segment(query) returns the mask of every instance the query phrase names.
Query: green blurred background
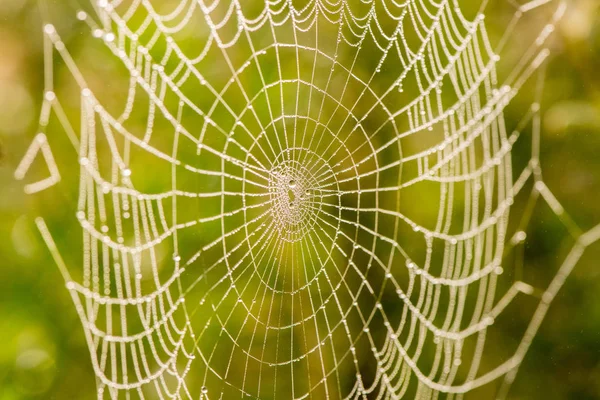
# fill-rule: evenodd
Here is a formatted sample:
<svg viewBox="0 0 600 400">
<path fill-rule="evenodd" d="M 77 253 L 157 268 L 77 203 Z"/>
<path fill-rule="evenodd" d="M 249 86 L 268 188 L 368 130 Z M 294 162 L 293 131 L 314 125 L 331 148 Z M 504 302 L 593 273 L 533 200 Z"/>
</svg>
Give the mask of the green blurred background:
<svg viewBox="0 0 600 400">
<path fill-rule="evenodd" d="M 66 217 L 59 204 L 71 195 L 26 196 L 23 192 L 23 185 L 13 179 L 14 170 L 35 134 L 43 89 L 42 20 L 38 1 L 32 0 L 0 0 L 0 238 L 0 400 L 29 399 L 85 399 L 94 397 L 95 380 L 81 326 L 62 278 L 35 228 L 33 218 L 41 213 L 57 222 Z M 596 0 L 573 0 L 557 30 L 542 103 L 542 147 L 541 160 L 545 181 L 576 223 L 585 231 L 600 223 L 600 2 Z M 600 242 L 588 249 L 554 302 L 522 366 L 508 398 L 521 399 L 600 399 Z M 524 254 L 525 266 L 554 271 L 572 243 L 566 236 L 557 218 L 548 210 L 540 209 L 529 227 Z M 76 24 L 71 2 L 49 1 L 51 19 L 67 39 L 67 46 L 84 51 L 89 30 Z M 92 61 L 102 69 L 105 61 L 109 71 L 112 62 L 105 53 L 97 53 Z M 64 225 L 66 237 L 75 226 L 73 221 Z M 491 35 L 496 25 L 489 16 Z M 59 159 L 64 151 L 58 150 L 55 154 Z"/>
</svg>

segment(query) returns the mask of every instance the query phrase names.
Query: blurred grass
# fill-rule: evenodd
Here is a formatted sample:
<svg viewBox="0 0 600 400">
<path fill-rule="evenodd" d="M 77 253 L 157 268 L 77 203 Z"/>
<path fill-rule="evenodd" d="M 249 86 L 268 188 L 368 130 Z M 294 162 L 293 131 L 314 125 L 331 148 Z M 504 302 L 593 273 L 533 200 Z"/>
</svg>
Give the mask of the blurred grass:
<svg viewBox="0 0 600 400">
<path fill-rule="evenodd" d="M 84 399 L 93 397 L 95 381 L 81 327 L 60 273 L 50 257 L 33 224 L 33 218 L 42 213 L 56 223 L 70 216 L 60 204 L 76 193 L 77 181 L 61 186 L 73 188 L 73 193 L 44 193 L 38 196 L 26 196 L 12 174 L 33 137 L 43 88 L 42 22 L 36 0 L 0 0 L 0 236 L 0 356 L 0 400 L 29 399 Z M 552 59 L 549 65 L 543 100 L 542 163 L 544 180 L 579 226 L 586 231 L 600 221 L 600 4 L 595 0 L 573 0 L 559 27 Z M 596 244 L 589 248 L 553 304 L 522 366 L 509 399 L 600 399 L 600 246 Z M 551 275 L 570 245 L 555 214 L 540 206 L 529 228 L 527 244 L 524 252 L 526 271 L 534 281 L 538 270 Z M 99 76 L 109 76 L 115 72 L 114 60 L 87 47 L 87 30 L 73 25 L 73 9 L 63 1 L 50 2 L 52 20 L 70 44 Z M 57 232 L 57 240 L 67 243 L 80 235 L 72 225 L 64 225 L 64 231 Z M 55 149 L 57 159 L 74 157 L 72 149 Z M 119 88 L 103 82 L 105 95 L 115 97 Z M 502 33 L 494 30 L 495 22 L 488 16 L 492 36 Z M 517 112 L 507 115 L 509 125 L 519 117 Z M 77 263 L 77 254 L 67 255 L 68 260 Z M 510 341 L 510 327 L 502 340 Z M 505 21 L 497 21 L 498 29 L 506 25 Z M 188 32 L 192 40 L 195 32 Z"/>
</svg>

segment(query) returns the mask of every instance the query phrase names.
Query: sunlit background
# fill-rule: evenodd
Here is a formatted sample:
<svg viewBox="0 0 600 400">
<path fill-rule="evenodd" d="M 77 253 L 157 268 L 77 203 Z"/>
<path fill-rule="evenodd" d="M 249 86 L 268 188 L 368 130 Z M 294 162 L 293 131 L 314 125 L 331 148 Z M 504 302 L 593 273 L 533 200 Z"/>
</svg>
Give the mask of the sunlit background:
<svg viewBox="0 0 600 400">
<path fill-rule="evenodd" d="M 74 179 L 71 192 L 49 189 L 47 193 L 30 196 L 23 192 L 23 183 L 14 180 L 14 171 L 35 134 L 44 89 L 41 3 L 36 0 L 0 0 L 0 400 L 33 399 L 94 399 L 96 383 L 81 325 L 61 276 L 33 222 L 35 217 L 42 214 L 52 223 L 59 241 L 66 244 L 70 238 L 78 238 L 77 222 L 63 206 L 77 191 L 77 183 Z M 577 225 L 585 231 L 600 223 L 600 3 L 596 0 L 570 0 L 568 11 L 560 23 L 553 40 L 553 51 L 548 68 L 542 103 L 542 131 L 541 159 L 544 180 Z M 509 395 L 510 399 L 600 399 L 600 243 L 596 243 L 587 250 L 553 303 L 527 355 Z M 77 1 L 47 0 L 46 12 L 84 68 L 93 69 L 107 96 L 114 90 L 110 80 L 101 81 L 115 72 L 114 61 L 106 54 L 88 46 L 92 39 L 88 29 L 76 20 Z M 560 222 L 549 209 L 539 206 L 528 229 L 523 257 L 525 267 L 540 275 L 554 273 L 573 243 Z M 53 148 L 56 159 L 74 159 L 72 149 Z M 495 21 L 491 14 L 488 18 L 492 35 L 506 25 L 506 21 Z M 48 135 L 65 135 L 57 126 L 49 130 Z M 66 260 L 76 262 L 78 254 L 67 255 Z M 522 2 L 518 0 L 489 0 L 493 2 Z M 508 113 L 507 118 L 517 118 L 517 114 Z M 67 145 L 64 137 L 56 143 Z"/>
</svg>

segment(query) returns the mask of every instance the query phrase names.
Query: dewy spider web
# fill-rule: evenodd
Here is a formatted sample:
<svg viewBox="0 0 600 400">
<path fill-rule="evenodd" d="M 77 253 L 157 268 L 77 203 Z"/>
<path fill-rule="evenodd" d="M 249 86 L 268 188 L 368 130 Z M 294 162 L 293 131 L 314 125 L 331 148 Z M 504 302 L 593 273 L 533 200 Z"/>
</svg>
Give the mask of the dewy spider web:
<svg viewBox="0 0 600 400">
<path fill-rule="evenodd" d="M 497 397 L 504 398 L 549 305 L 585 248 L 600 237 L 599 228 L 583 234 L 572 222 L 542 180 L 539 162 L 539 105 L 534 101 L 511 133 L 502 113 L 548 57 L 547 40 L 566 5 L 552 0 L 510 1 L 515 13 L 498 43 L 491 44 L 483 19 L 487 1 L 471 21 L 463 14 L 456 0 L 298 1 L 253 2 L 185 0 L 152 4 L 149 0 L 98 0 L 91 14 L 81 11 L 76 16 L 126 70 L 130 82 L 125 106 L 117 110 L 118 99 L 104 100 L 89 85 L 53 25 L 45 25 L 46 87 L 39 134 L 14 175 L 22 180 L 40 149 L 52 176 L 24 187 L 31 194 L 58 183 L 61 177 L 44 132 L 54 114 L 78 152 L 79 189 L 76 215 L 83 233 L 81 267 L 68 269 L 43 218 L 35 220 L 64 276 L 82 322 L 96 376 L 98 398 L 374 398 L 457 399 L 476 388 L 498 381 Z M 504 253 L 525 241 L 524 229 L 531 214 L 526 212 L 510 232 L 509 215 L 516 197 L 525 190 L 530 203 L 541 196 L 576 238 L 575 246 L 547 288 L 538 288 L 516 279 L 502 285 Z M 534 312 L 516 347 L 500 360 L 485 348 L 489 332 L 516 299 L 524 296 L 535 300 Z M 505 78 L 497 78 L 496 66 L 521 17 L 550 9 L 547 21 Z M 59 55 L 81 91 L 81 128 L 74 130 L 54 88 L 54 53 Z M 511 159 L 513 148 L 530 136 L 531 158 L 518 174 Z"/>
</svg>

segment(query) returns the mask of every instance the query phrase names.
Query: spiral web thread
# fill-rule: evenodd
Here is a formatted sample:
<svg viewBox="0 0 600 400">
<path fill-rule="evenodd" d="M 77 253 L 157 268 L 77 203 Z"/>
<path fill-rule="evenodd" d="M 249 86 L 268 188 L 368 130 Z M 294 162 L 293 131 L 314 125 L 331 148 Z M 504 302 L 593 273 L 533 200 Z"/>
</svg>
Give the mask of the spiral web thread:
<svg viewBox="0 0 600 400">
<path fill-rule="evenodd" d="M 359 2 L 297 1 L 250 2 L 185 0 L 152 4 L 146 0 L 94 2 L 95 16 L 81 11 L 76 16 L 126 70 L 130 81 L 124 108 L 114 111 L 94 94 L 53 25 L 45 25 L 46 87 L 39 134 L 14 175 L 22 180 L 40 148 L 53 176 L 25 187 L 32 194 L 61 181 L 44 132 L 53 113 L 79 154 L 77 216 L 83 234 L 81 268 L 68 268 L 43 218 L 35 220 L 65 279 L 84 328 L 97 381 L 97 398 L 376 398 L 461 399 L 467 392 L 497 381 L 497 398 L 504 398 L 553 298 L 587 246 L 600 238 L 600 228 L 582 234 L 543 182 L 539 162 L 539 105 L 533 102 L 514 131 L 508 132 L 502 112 L 549 57 L 546 42 L 565 7 L 561 2 L 537 0 L 515 5 L 514 17 L 497 44 L 491 45 L 484 22 L 485 5 L 473 20 L 465 18 L 457 2 L 420 0 Z M 509 235 L 509 212 L 516 197 L 527 189 L 529 205 L 541 197 L 575 237 L 575 245 L 546 289 L 515 279 L 502 286 L 504 253 L 523 244 L 529 215 L 525 212 Z M 486 361 L 486 336 L 514 301 L 526 295 L 537 304 L 517 347 L 499 362 Z M 499 56 L 522 16 L 553 6 L 553 16 L 500 84 L 496 71 Z M 69 70 L 81 91 L 81 128 L 72 127 L 53 87 L 55 53 Z M 531 159 L 517 175 L 510 159 L 515 144 L 531 139 Z M 181 36 L 199 32 L 191 49 L 178 46 Z M 414 211 L 433 206 L 433 219 Z"/>
</svg>

